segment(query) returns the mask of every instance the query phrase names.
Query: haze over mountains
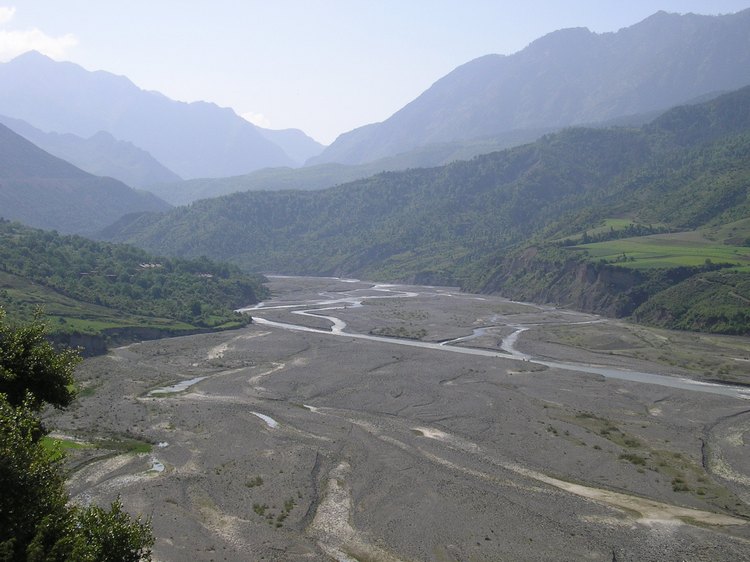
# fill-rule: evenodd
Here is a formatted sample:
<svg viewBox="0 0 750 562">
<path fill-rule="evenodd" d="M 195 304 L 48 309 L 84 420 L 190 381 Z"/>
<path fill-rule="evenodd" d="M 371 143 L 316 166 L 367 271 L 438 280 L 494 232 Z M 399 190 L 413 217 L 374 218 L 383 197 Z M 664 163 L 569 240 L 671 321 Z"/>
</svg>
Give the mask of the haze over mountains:
<svg viewBox="0 0 750 562">
<path fill-rule="evenodd" d="M 174 101 L 159 93 L 142 90 L 126 78 L 101 71 L 90 72 L 70 62 L 56 62 L 36 52 L 28 52 L 0 66 L 0 114 L 25 121 L 31 125 L 46 132 L 71 133 L 86 139 L 104 130 L 117 139 L 130 142 L 148 152 L 162 164 L 183 178 L 228 176 L 242 174 L 264 167 L 298 165 L 321 147 L 300 131 L 263 131 L 240 117 L 232 110 L 204 102 L 186 103 Z"/>
<path fill-rule="evenodd" d="M 320 189 L 383 171 L 438 165 L 534 140 L 542 134 L 569 125 L 618 121 L 638 124 L 675 105 L 750 83 L 750 10 L 727 16 L 678 15 L 661 12 L 616 33 L 595 34 L 583 28 L 561 30 L 544 36 L 514 55 L 488 55 L 469 62 L 437 81 L 430 89 L 385 121 L 345 133 L 326 149 L 299 130 L 270 131 L 254 126 L 227 109 L 203 102 L 188 104 L 171 100 L 158 93 L 143 91 L 126 78 L 101 71 L 91 73 L 72 63 L 56 62 L 32 51 L 0 66 L 0 115 L 7 115 L 6 124 L 50 152 L 90 172 L 115 177 L 134 187 L 151 187 L 156 194 L 176 204 L 248 189 Z M 315 169 L 321 162 L 364 166 L 360 168 Z M 284 168 L 242 178 L 264 168 Z M 201 181 L 178 184 L 178 177 Z M 293 169 L 305 163 L 312 169 Z"/>
<path fill-rule="evenodd" d="M 244 190 L 321 189 L 368 176 L 378 172 L 435 166 L 533 141 L 541 135 L 571 124 L 640 126 L 675 105 L 702 101 L 750 82 L 750 9 L 737 14 L 717 17 L 658 13 L 642 22 L 614 33 L 596 34 L 582 28 L 557 31 L 535 41 L 525 49 L 511 56 L 490 55 L 471 61 L 439 80 L 427 91 L 383 123 L 368 125 L 344 134 L 318 156 L 311 158 L 305 168 L 255 171 L 243 177 L 192 180 L 184 183 L 154 186 L 154 193 L 176 205 Z"/>
<path fill-rule="evenodd" d="M 115 139 L 109 132 L 101 131 L 88 138 L 84 138 L 70 133 L 44 132 L 19 119 L 14 119 L 0 115 L 0 122 L 15 132 L 45 151 L 66 161 L 94 175 L 113 177 L 132 187 L 144 187 L 157 183 L 168 183 L 179 182 L 181 178 L 156 160 L 147 152 L 128 142 Z"/>
<path fill-rule="evenodd" d="M 16 220 L 32 226 L 69 233 L 92 234 L 116 220 L 124 214 L 132 212 L 161 211 L 168 209 L 169 205 L 149 192 L 139 192 L 115 179 L 94 176 L 44 151 L 3 125 L 0 125 L 0 216 L 6 219 Z"/>
<path fill-rule="evenodd" d="M 319 156 L 311 159 L 310 163 L 334 162 L 356 164 L 400 153 L 430 143 L 480 138 L 514 130 L 593 123 L 627 115 L 665 109 L 710 92 L 736 89 L 750 82 L 750 9 L 735 14 L 722 16 L 680 15 L 660 12 L 637 24 L 614 33 L 595 34 L 584 28 L 565 29 L 548 34 L 512 56 L 488 55 L 466 63 L 438 81 L 420 96 L 384 122 L 367 125 L 342 135 Z"/>
</svg>

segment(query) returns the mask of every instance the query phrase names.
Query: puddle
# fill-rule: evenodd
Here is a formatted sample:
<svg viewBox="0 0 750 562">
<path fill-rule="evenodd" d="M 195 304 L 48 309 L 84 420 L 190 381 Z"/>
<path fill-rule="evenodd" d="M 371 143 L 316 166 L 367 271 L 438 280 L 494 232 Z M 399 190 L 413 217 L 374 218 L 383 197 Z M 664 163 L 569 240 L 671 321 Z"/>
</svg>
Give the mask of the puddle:
<svg viewBox="0 0 750 562">
<path fill-rule="evenodd" d="M 251 413 L 264 421 L 268 427 L 274 429 L 279 426 L 278 422 L 269 416 L 253 411 Z"/>
<path fill-rule="evenodd" d="M 172 394 L 182 392 L 201 381 L 207 378 L 205 375 L 200 377 L 196 377 L 192 379 L 186 380 L 173 385 L 152 390 L 148 392 L 148 396 Z"/>
</svg>

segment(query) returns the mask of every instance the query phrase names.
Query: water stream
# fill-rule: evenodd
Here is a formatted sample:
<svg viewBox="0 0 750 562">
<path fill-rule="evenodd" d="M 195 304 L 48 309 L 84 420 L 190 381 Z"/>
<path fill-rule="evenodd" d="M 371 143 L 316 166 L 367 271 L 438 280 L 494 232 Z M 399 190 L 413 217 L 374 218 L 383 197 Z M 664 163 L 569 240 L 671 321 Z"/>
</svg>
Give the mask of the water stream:
<svg viewBox="0 0 750 562">
<path fill-rule="evenodd" d="M 208 377 L 204 376 L 201 376 L 186 380 L 185 380 L 170 386 L 158 388 L 148 392 L 148 396 L 156 396 L 180 393 Z"/>
<path fill-rule="evenodd" d="M 522 333 L 530 329 L 531 325 L 514 325 L 515 331 L 503 339 L 500 352 L 481 348 L 461 347 L 455 345 L 483 336 L 491 328 L 508 328 L 507 323 L 475 329 L 470 335 L 438 343 L 371 335 L 345 331 L 347 323 L 334 316 L 318 314 L 321 312 L 362 306 L 363 300 L 389 298 L 408 298 L 420 296 L 420 293 L 402 289 L 398 286 L 380 284 L 367 289 L 357 289 L 348 293 L 343 293 L 334 299 L 313 300 L 291 305 L 257 305 L 251 309 L 240 309 L 245 312 L 251 310 L 256 314 L 266 309 L 297 308 L 292 313 L 326 319 L 332 323 L 331 329 L 327 330 L 268 320 L 259 316 L 254 316 L 254 323 L 275 328 L 358 339 L 479 356 L 505 358 L 511 358 L 556 369 L 594 374 L 608 378 L 726 396 L 741 399 L 750 399 L 750 388 L 695 380 L 682 377 L 662 375 L 600 365 L 572 362 L 553 361 L 529 355 L 518 350 L 517 343 Z M 351 294 L 364 291 L 377 291 L 388 294 L 359 296 Z M 444 292 L 441 296 L 454 296 Z M 323 292 L 320 296 L 329 296 Z"/>
</svg>

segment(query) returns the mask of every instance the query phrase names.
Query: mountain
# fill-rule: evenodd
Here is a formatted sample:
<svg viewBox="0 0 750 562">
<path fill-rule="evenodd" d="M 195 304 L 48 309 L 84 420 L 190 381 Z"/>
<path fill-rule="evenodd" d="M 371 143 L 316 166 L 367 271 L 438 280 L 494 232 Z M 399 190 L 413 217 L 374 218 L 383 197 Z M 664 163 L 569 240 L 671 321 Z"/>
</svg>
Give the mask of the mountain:
<svg viewBox="0 0 750 562">
<path fill-rule="evenodd" d="M 637 24 L 614 33 L 595 34 L 584 28 L 565 29 L 548 34 L 513 55 L 488 55 L 466 63 L 439 80 L 420 96 L 382 123 L 370 124 L 342 135 L 318 156 L 308 161 L 310 165 L 331 162 L 356 164 L 389 156 L 431 143 L 480 138 L 511 130 L 561 127 L 609 120 L 617 117 L 665 109 L 717 90 L 734 90 L 750 83 L 750 8 L 736 14 L 720 16 L 681 15 L 659 12 Z"/>
<path fill-rule="evenodd" d="M 290 274 L 345 275 L 379 279 L 451 284 L 532 300 L 543 300 L 620 316 L 633 313 L 658 293 L 693 276 L 739 265 L 745 267 L 730 273 L 743 281 L 750 265 L 750 91 L 750 86 L 700 105 L 673 109 L 642 128 L 568 129 L 523 146 L 435 168 L 386 173 L 322 191 L 248 192 L 202 201 L 164 213 L 125 218 L 102 233 L 109 239 L 127 241 L 150 250 L 184 256 L 210 255 L 232 261 L 248 269 Z M 713 320 L 697 327 L 737 333 L 750 332 L 750 314 L 747 319 Z"/>
<path fill-rule="evenodd" d="M 296 168 L 267 168 L 244 175 L 224 178 L 202 178 L 149 186 L 149 191 L 174 205 L 183 205 L 198 200 L 230 194 L 235 192 L 264 190 L 273 191 L 293 189 L 298 190 L 319 190 L 371 176 L 386 171 L 396 171 L 412 168 L 437 166 L 533 141 L 547 131 L 529 130 L 525 131 L 513 131 L 489 138 L 426 145 L 401 154 L 358 165 L 347 165 L 332 163 Z"/>
<path fill-rule="evenodd" d="M 267 139 L 282 148 L 287 155 L 299 166 L 303 165 L 307 160 L 318 155 L 323 151 L 325 147 L 298 129 L 273 130 L 269 129 L 258 128 L 258 131 Z"/>
<path fill-rule="evenodd" d="M 111 223 L 126 213 L 167 210 L 169 205 L 152 194 L 135 190 L 115 179 L 98 177 L 85 172 L 66 162 L 47 153 L 3 125 L 0 125 L 0 216 L 6 219 L 17 220 L 32 226 L 72 233 L 92 233 Z"/>
<path fill-rule="evenodd" d="M 179 182 L 181 178 L 154 159 L 150 154 L 128 142 L 117 140 L 108 133 L 101 131 L 86 139 L 72 134 L 46 133 L 21 120 L 0 116 L 0 122 L 15 132 L 47 152 L 69 162 L 79 168 L 94 175 L 114 178 L 132 187 L 146 187 L 153 184 Z"/>
<path fill-rule="evenodd" d="M 174 101 L 159 93 L 140 89 L 126 78 L 102 71 L 90 72 L 77 65 L 67 62 L 56 62 L 36 52 L 28 52 L 0 66 L 0 114 L 23 120 L 40 130 L 68 133 L 87 138 L 103 130 L 120 140 L 127 141 L 148 152 L 166 167 L 183 178 L 232 176 L 269 166 L 292 166 L 295 162 L 278 145 L 267 139 L 259 129 L 228 109 L 204 102 L 187 103 Z"/>
</svg>

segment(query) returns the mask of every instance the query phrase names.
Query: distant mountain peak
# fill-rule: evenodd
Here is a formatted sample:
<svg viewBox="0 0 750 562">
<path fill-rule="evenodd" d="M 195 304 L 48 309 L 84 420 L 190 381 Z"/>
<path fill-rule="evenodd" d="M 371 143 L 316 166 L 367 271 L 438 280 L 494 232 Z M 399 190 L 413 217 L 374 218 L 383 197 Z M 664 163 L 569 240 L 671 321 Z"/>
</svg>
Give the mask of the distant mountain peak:
<svg viewBox="0 0 750 562">
<path fill-rule="evenodd" d="M 474 140 L 520 130 L 547 129 L 607 121 L 621 117 L 662 110 L 717 90 L 734 90 L 750 83 L 750 8 L 736 14 L 721 16 L 686 15 L 658 12 L 640 22 L 613 33 L 596 34 L 582 26 L 554 31 L 534 41 L 521 51 L 505 57 L 489 55 L 465 63 L 437 81 L 426 91 L 383 122 L 364 126 L 342 135 L 309 164 L 335 163 L 362 164 L 434 143 Z"/>
<path fill-rule="evenodd" d="M 557 46 L 572 41 L 584 39 L 589 39 L 593 36 L 597 35 L 586 27 L 572 27 L 570 28 L 565 28 L 551 32 L 531 42 L 527 48 L 528 49 L 547 47 L 551 45 Z"/>
<path fill-rule="evenodd" d="M 294 165 L 296 161 L 277 143 L 267 138 L 254 126 L 240 117 L 231 108 L 223 108 L 211 102 L 186 103 L 172 100 L 162 94 L 141 89 L 126 77 L 103 71 L 91 72 L 74 63 L 55 61 L 37 52 L 27 52 L 0 66 L 0 114 L 23 120 L 40 130 L 74 134 L 88 139 L 100 131 L 106 131 L 119 140 L 127 141 L 148 152 L 165 166 L 185 178 L 233 176 L 266 167 Z"/>
<path fill-rule="evenodd" d="M 34 50 L 29 50 L 13 58 L 10 62 L 22 63 L 35 62 L 57 62 L 47 56 L 43 54 L 38 51 Z"/>
<path fill-rule="evenodd" d="M 91 174 L 115 178 L 132 187 L 145 187 L 158 184 L 180 181 L 180 177 L 157 161 L 148 153 L 128 142 L 119 140 L 106 131 L 99 131 L 87 139 L 68 133 L 44 132 L 23 121 L 0 115 L 0 122 L 38 147 L 51 154 L 66 161 Z"/>
</svg>

